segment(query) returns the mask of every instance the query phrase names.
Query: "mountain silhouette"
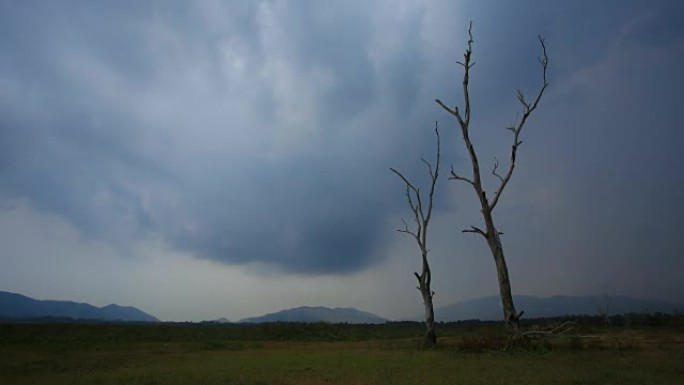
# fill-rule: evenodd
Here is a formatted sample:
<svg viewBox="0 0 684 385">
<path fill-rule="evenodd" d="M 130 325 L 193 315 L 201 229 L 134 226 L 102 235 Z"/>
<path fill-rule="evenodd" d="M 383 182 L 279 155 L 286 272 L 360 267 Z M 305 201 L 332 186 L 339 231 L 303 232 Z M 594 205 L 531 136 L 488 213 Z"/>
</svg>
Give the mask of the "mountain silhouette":
<svg viewBox="0 0 684 385">
<path fill-rule="evenodd" d="M 44 318 L 69 318 L 77 320 L 115 321 L 128 322 L 160 322 L 157 318 L 134 307 L 112 304 L 102 307 L 97 307 L 89 304 L 70 301 L 44 300 L 38 300 L 19 294 L 8 292 L 0 292 L 0 319 L 20 320 Z"/>
</svg>

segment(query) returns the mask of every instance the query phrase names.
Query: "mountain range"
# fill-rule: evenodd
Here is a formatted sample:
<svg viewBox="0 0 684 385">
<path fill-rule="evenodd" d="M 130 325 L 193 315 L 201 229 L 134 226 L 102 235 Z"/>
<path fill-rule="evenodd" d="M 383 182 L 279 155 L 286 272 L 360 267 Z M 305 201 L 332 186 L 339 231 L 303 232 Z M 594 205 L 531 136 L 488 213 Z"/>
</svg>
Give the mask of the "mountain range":
<svg viewBox="0 0 684 385">
<path fill-rule="evenodd" d="M 559 295 L 545 298 L 522 295 L 518 295 L 514 297 L 514 302 L 518 311 L 525 311 L 524 318 L 543 318 L 570 315 L 598 315 L 607 310 L 608 314 L 612 315 L 628 313 L 652 313 L 659 312 L 663 313 L 684 312 L 684 305 L 676 303 L 653 300 L 640 299 L 623 296 L 563 296 Z M 459 302 L 434 309 L 437 321 L 452 321 L 473 319 L 488 320 L 498 320 L 502 318 L 502 309 L 499 296 L 495 295 L 476 299 Z M 413 319 L 421 320 L 420 316 Z"/>
<path fill-rule="evenodd" d="M 630 313 L 663 313 L 684 312 L 684 304 L 652 300 L 640 299 L 623 296 L 563 296 L 559 295 L 545 298 L 523 295 L 514 296 L 516 309 L 525 311 L 524 318 L 545 318 L 569 315 L 598 315 L 606 311 L 611 315 Z M 60 318 L 112 322 L 160 322 L 157 318 L 134 307 L 111 304 L 103 307 L 69 301 L 38 300 L 19 294 L 0 291 L 0 320 L 56 319 Z M 294 322 L 317 322 L 363 324 L 384 323 L 387 319 L 371 313 L 351 308 L 336 308 L 303 306 L 240 320 L 239 323 Z M 444 322 L 475 319 L 484 320 L 500 320 L 502 316 L 501 306 L 499 297 L 495 295 L 455 303 L 435 309 L 436 320 Z M 221 323 L 229 323 L 229 319 L 221 318 L 212 322 Z M 422 316 L 414 316 L 411 320 L 422 321 Z M 422 304 L 416 303 L 419 310 Z"/>
<path fill-rule="evenodd" d="M 524 295 L 519 295 L 514 298 L 517 309 L 525 311 L 524 318 L 546 318 L 573 315 L 599 315 L 606 311 L 611 315 L 630 313 L 663 313 L 684 312 L 684 305 L 676 303 L 654 300 L 640 299 L 623 296 L 563 296 L 559 295 L 544 298 Z M 304 306 L 280 311 L 259 316 L 242 319 L 237 323 L 296 322 L 361 323 L 382 323 L 389 321 L 381 316 L 351 308 L 340 308 L 312 307 Z M 503 317 L 499 296 L 494 295 L 475 299 L 463 301 L 440 307 L 435 309 L 436 320 L 443 322 L 466 320 L 499 320 Z M 409 319 L 416 321 L 423 321 L 422 316 L 416 316 Z M 422 306 L 416 302 L 417 307 Z"/>
<path fill-rule="evenodd" d="M 371 313 L 362 311 L 352 308 L 341 308 L 313 307 L 304 306 L 296 308 L 288 309 L 273 313 L 266 314 L 262 316 L 242 319 L 240 323 L 288 322 L 322 322 L 337 323 L 366 324 L 383 323 L 388 320 Z"/>
<path fill-rule="evenodd" d="M 134 307 L 112 304 L 102 307 L 98 307 L 88 304 L 69 301 L 43 300 L 38 300 L 19 294 L 8 292 L 0 292 L 0 319 L 20 320 L 46 318 L 68 318 L 76 320 L 86 320 L 120 322 L 160 322 L 157 318 Z"/>
</svg>

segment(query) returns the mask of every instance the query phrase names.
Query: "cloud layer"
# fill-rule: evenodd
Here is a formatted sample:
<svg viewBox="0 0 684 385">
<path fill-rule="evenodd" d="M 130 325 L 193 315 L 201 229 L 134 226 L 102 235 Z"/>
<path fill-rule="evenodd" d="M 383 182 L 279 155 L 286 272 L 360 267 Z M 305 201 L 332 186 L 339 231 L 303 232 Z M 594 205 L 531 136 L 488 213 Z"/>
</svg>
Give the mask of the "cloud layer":
<svg viewBox="0 0 684 385">
<path fill-rule="evenodd" d="M 5 45 L 10 60 L 3 64 L 3 153 L 6 158 L 3 185 L 10 196 L 28 196 L 38 208 L 61 213 L 90 236 L 126 245 L 129 239 L 159 233 L 172 244 L 199 256 L 234 263 L 251 261 L 272 262 L 290 271 L 343 273 L 361 268 L 373 261 L 379 238 L 378 229 L 392 205 L 379 193 L 389 185 L 384 173 L 395 150 L 389 136 L 413 106 L 408 86 L 382 78 L 386 67 L 407 65 L 398 46 L 386 47 L 381 33 L 373 31 L 372 11 L 358 5 L 339 5 L 337 10 L 315 3 L 298 5 L 269 2 L 242 7 L 205 3 L 195 9 L 161 3 L 141 9 L 61 8 L 43 10 L 51 15 L 27 35 L 18 32 Z M 37 11 L 29 5 L 3 13 L 32 17 Z M 416 74 L 408 73 L 401 81 L 416 84 Z M 379 96 L 395 93 L 396 105 Z M 410 29 L 403 33 L 412 37 L 417 31 Z"/>
<path fill-rule="evenodd" d="M 194 3 L 169 1 L 98 3 L 27 1 L 0 3 L 0 196 L 4 218 L 33 212 L 56 217 L 75 230 L 83 240 L 105 246 L 109 261 L 141 259 L 141 243 L 161 243 L 170 255 L 236 268 L 242 266 L 270 277 L 293 276 L 358 280 L 364 275 L 386 286 L 390 276 L 372 277 L 390 263 L 415 257 L 414 245 L 392 231 L 409 214 L 400 181 L 387 170 L 393 165 L 417 181 L 427 181 L 420 157 L 434 154 L 433 122 L 440 120 L 445 164 L 465 172 L 468 168 L 455 124 L 432 102 L 437 96 L 451 104 L 461 103 L 459 60 L 464 47 L 468 20 L 474 20 L 476 66 L 472 72 L 473 138 L 488 168 L 494 156 L 504 160 L 511 142 L 504 128 L 519 114 L 514 91 L 519 88 L 530 94 L 539 86 L 537 33 L 546 36 L 551 59 L 549 92 L 524 132 L 518 169 L 498 208 L 515 290 L 541 294 L 615 292 L 684 300 L 673 271 L 681 270 L 682 187 L 680 149 L 684 141 L 680 123 L 684 30 L 675 16 L 682 13 L 681 2 L 602 2 L 483 4 L 472 2 L 263 1 L 259 2 L 206 1 Z M 432 256 L 442 268 L 435 280 L 450 300 L 491 293 L 495 286 L 490 258 L 481 240 L 460 235 L 460 229 L 479 222 L 476 204 L 468 187 L 444 180 L 439 187 Z M 3 261 L 34 253 L 23 246 L 1 256 Z M 93 257 L 93 264 L 112 264 Z"/>
</svg>

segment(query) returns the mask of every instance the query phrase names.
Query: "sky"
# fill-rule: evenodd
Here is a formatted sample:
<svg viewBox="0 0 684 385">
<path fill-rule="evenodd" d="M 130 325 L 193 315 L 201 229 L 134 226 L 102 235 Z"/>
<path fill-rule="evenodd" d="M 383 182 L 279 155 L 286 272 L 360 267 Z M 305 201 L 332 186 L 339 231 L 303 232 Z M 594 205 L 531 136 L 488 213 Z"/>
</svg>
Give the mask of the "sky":
<svg viewBox="0 0 684 385">
<path fill-rule="evenodd" d="M 684 235 L 684 133 L 681 112 L 684 102 L 684 3 L 677 1 L 365 1 L 195 1 L 166 0 L 100 2 L 23 0 L 0 2 L 0 289 L 39 298 L 135 306 L 166 321 L 235 320 L 297 306 L 354 307 L 396 320 L 421 314 L 422 302 L 412 273 L 420 268 L 419 248 L 411 238 L 396 231 L 411 214 L 401 181 L 388 168 L 395 167 L 426 190 L 429 177 L 419 158 L 435 159 L 434 124 L 438 122 L 442 139 L 442 167 L 468 176 L 470 166 L 457 123 L 434 102 L 435 97 L 452 106 L 463 104 L 461 61 L 471 20 L 474 39 L 470 89 L 472 104 L 471 134 L 481 161 L 487 190 L 494 192 L 498 180 L 489 174 L 495 157 L 507 166 L 512 138 L 506 127 L 522 114 L 515 91 L 534 96 L 541 84 L 539 34 L 545 38 L 549 57 L 548 90 L 523 130 L 515 171 L 495 213 L 507 259 L 514 293 L 533 295 L 621 295 L 684 302 Z M 460 231 L 482 222 L 473 191 L 463 182 L 447 180 L 445 171 L 438 183 L 429 240 L 436 306 L 498 293 L 494 262 L 482 237 Z"/>
</svg>

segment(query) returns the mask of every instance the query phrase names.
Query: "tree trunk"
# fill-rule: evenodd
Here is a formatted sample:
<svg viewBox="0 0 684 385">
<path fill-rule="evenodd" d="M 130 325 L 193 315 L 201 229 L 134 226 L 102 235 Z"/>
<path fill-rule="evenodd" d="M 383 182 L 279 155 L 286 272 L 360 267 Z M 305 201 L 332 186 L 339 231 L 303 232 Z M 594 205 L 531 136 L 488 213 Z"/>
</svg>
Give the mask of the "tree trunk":
<svg viewBox="0 0 684 385">
<path fill-rule="evenodd" d="M 426 347 L 431 347 L 435 346 L 437 342 L 437 338 L 435 330 L 435 322 L 433 300 L 433 293 L 431 287 L 431 269 L 430 269 L 427 257 L 428 251 L 424 246 L 421 246 L 423 265 L 421 276 L 414 272 L 418 281 L 418 288 L 423 298 L 425 313 L 425 317 L 426 331 L 423 346 Z"/>
<path fill-rule="evenodd" d="M 435 328 L 434 311 L 432 294 L 429 287 L 425 288 L 421 288 L 421 293 L 423 297 L 425 309 L 426 335 L 425 333 L 423 347 L 432 347 L 436 345 L 437 339 Z"/>
<path fill-rule="evenodd" d="M 522 313 L 518 314 L 513 301 L 511 286 L 509 278 L 508 270 L 498 230 L 496 229 L 490 216 L 489 220 L 486 221 L 487 225 L 487 231 L 486 238 L 494 259 L 496 267 L 503 312 L 505 323 L 509 330 L 514 332 L 518 330 L 519 324 L 519 319 Z"/>
</svg>

